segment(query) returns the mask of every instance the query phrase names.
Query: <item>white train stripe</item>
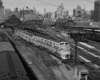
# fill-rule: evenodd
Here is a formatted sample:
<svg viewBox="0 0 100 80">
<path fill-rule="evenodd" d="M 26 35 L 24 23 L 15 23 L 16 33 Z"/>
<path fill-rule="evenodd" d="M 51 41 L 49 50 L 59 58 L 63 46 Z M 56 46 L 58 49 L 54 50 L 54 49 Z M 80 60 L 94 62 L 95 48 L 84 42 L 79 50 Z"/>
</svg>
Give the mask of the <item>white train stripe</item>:
<svg viewBox="0 0 100 80">
<path fill-rule="evenodd" d="M 86 62 L 91 62 L 91 61 L 79 55 L 78 56 Z"/>
<path fill-rule="evenodd" d="M 79 42 L 79 44 L 81 44 L 89 48 L 95 48 L 95 47 L 88 44 L 87 43 Z"/>
</svg>

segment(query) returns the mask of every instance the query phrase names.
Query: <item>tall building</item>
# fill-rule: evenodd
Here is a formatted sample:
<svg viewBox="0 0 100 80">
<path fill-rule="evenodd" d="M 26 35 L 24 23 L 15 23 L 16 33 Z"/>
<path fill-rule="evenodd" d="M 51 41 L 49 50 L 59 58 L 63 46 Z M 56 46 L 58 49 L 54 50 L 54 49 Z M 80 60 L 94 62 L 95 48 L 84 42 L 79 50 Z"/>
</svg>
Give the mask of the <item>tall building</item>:
<svg viewBox="0 0 100 80">
<path fill-rule="evenodd" d="M 73 16 L 76 17 L 83 17 L 85 12 L 85 9 L 80 9 L 82 8 L 78 5 L 76 9 L 73 9 Z"/>
<path fill-rule="evenodd" d="M 51 12 L 47 12 L 45 15 L 45 18 L 50 19 L 52 14 Z"/>
<path fill-rule="evenodd" d="M 9 18 L 12 14 L 12 13 L 11 9 L 5 9 L 5 13 L 4 16 L 5 14 L 5 19 Z"/>
<path fill-rule="evenodd" d="M 20 18 L 20 11 L 18 11 L 18 7 L 17 9 L 16 7 L 12 13 L 12 15 L 14 15 L 18 18 Z"/>
<path fill-rule="evenodd" d="M 94 3 L 94 14 L 93 19 L 94 21 L 99 22 L 100 20 L 100 0 L 96 0 Z"/>
<path fill-rule="evenodd" d="M 56 16 L 54 11 L 51 16 L 51 21 L 55 22 L 56 20 Z"/>
<path fill-rule="evenodd" d="M 44 8 L 44 18 L 46 14 L 46 8 Z"/>
<path fill-rule="evenodd" d="M 63 15 L 64 18 L 68 18 L 69 12 L 70 11 L 65 11 L 64 10 Z"/>
<path fill-rule="evenodd" d="M 4 9 L 3 2 L 0 0 L 0 23 L 4 21 Z"/>
<path fill-rule="evenodd" d="M 62 4 L 58 6 L 56 13 L 56 17 L 57 19 L 62 18 L 66 18 L 67 17 L 69 12 L 64 10 L 63 2 Z"/>
<path fill-rule="evenodd" d="M 93 21 L 94 14 L 94 10 L 91 10 L 91 17 L 90 17 Z"/>
<path fill-rule="evenodd" d="M 57 11 L 57 18 L 63 18 L 63 14 L 64 10 L 63 2 L 62 4 L 58 6 Z"/>
</svg>

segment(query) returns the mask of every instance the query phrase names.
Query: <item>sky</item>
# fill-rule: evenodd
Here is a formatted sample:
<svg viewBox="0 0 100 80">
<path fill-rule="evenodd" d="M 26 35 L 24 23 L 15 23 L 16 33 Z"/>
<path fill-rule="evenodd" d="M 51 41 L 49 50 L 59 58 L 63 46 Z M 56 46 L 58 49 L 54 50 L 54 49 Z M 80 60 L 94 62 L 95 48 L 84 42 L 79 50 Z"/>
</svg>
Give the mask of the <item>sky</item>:
<svg viewBox="0 0 100 80">
<path fill-rule="evenodd" d="M 66 11 L 67 10 L 68 10 L 70 15 L 72 15 L 73 11 L 73 9 L 77 8 L 77 5 L 80 5 L 83 9 L 85 7 L 86 10 L 93 10 L 94 8 L 94 3 L 91 3 L 95 1 L 96 0 L 2 0 L 3 2 L 3 4 L 5 8 L 10 8 L 8 9 L 14 10 L 15 7 L 18 7 L 20 9 L 21 8 L 22 10 L 24 6 L 25 9 L 27 5 L 30 9 L 34 9 L 33 8 L 35 5 L 36 10 L 43 14 L 44 12 L 44 8 L 46 8 L 46 12 L 53 12 L 57 10 L 57 6 L 61 4 L 62 2 Z M 51 5 L 41 2 L 42 1 L 56 5 L 56 6 Z"/>
</svg>

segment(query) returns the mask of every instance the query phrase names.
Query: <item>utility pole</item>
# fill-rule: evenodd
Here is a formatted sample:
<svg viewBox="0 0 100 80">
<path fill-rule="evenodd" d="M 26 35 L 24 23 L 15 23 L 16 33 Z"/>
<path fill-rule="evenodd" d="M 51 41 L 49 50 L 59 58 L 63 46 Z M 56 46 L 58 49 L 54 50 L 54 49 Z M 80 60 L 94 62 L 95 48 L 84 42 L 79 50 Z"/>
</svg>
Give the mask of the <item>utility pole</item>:
<svg viewBox="0 0 100 80">
<path fill-rule="evenodd" d="M 70 33 L 72 38 L 73 38 L 73 39 L 75 43 L 75 53 L 74 57 L 75 61 L 74 66 L 75 64 L 74 70 L 75 68 L 74 75 L 75 80 L 77 80 L 77 46 L 79 39 L 80 41 L 81 36 L 79 34 L 81 33 L 78 31 L 72 31 L 74 32 Z"/>
<path fill-rule="evenodd" d="M 77 48 L 78 40 L 74 40 L 75 42 L 75 71 L 74 76 L 75 80 L 76 80 L 77 76 Z"/>
</svg>

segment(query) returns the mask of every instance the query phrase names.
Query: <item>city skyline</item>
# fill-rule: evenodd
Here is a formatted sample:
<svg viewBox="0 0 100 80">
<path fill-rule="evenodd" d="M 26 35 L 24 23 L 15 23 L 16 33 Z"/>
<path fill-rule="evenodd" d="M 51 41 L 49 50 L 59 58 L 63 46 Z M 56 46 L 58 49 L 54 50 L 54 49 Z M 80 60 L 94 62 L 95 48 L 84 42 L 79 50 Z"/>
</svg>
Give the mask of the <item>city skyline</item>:
<svg viewBox="0 0 100 80">
<path fill-rule="evenodd" d="M 96 0 L 91 0 L 87 1 L 89 0 L 60 0 L 62 1 L 58 0 L 60 1 L 56 0 L 16 0 L 17 1 L 13 0 L 2 0 L 3 2 L 3 4 L 5 8 L 10 8 L 8 9 L 14 10 L 14 8 L 18 7 L 20 9 L 21 8 L 22 10 L 24 6 L 24 9 L 27 5 L 30 9 L 33 9 L 34 5 L 36 9 L 36 10 L 43 14 L 44 12 L 44 8 L 46 8 L 46 11 L 49 12 L 53 12 L 57 10 L 57 6 L 59 6 L 62 2 L 66 11 L 67 10 L 68 10 L 70 15 L 74 14 L 73 13 L 73 9 L 77 8 L 77 5 L 80 5 L 83 9 L 85 7 L 86 10 L 94 10 L 94 3 L 91 3 L 95 1 Z M 49 3 L 53 4 L 55 5 L 46 4 Z M 44 2 L 48 2 L 46 3 L 42 3 Z M 88 2 L 90 1 L 91 1 L 92 2 Z M 44 1 L 42 2 L 40 1 Z"/>
</svg>

